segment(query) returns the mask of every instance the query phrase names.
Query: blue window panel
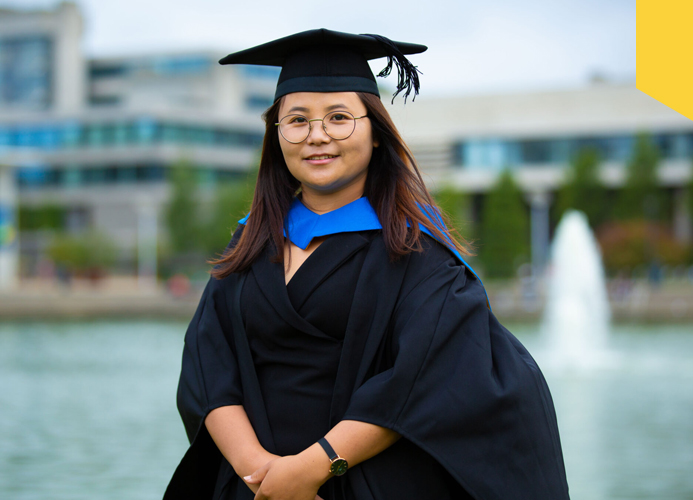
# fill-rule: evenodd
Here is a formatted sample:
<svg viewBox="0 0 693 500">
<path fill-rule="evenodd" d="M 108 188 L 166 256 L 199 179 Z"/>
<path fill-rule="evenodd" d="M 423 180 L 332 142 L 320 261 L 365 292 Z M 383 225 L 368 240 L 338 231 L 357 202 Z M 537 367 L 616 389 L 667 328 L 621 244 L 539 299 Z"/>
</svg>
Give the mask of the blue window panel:
<svg viewBox="0 0 693 500">
<path fill-rule="evenodd" d="M 256 78 L 270 81 L 274 81 L 278 80 L 281 69 L 277 67 L 271 66 L 247 65 L 238 65 L 243 76 L 250 78 Z"/>
<path fill-rule="evenodd" d="M 463 164 L 468 168 L 474 168 L 483 167 L 483 147 L 480 141 L 475 141 L 468 141 L 464 144 L 463 155 Z"/>
<path fill-rule="evenodd" d="M 6 128 L 0 127 L 0 147 L 8 147 L 13 145 L 12 142 L 12 133 L 10 129 Z"/>
<path fill-rule="evenodd" d="M 259 109 L 263 110 L 269 108 L 273 103 L 273 95 L 248 95 L 245 100 L 245 104 L 247 108 L 254 110 Z"/>
<path fill-rule="evenodd" d="M 463 156 L 464 152 L 464 143 L 461 142 L 453 144 L 451 153 L 453 166 L 457 167 L 464 166 L 464 160 Z"/>
<path fill-rule="evenodd" d="M 686 134 L 674 134 L 672 138 L 672 158 L 681 159 L 685 159 L 690 157 L 690 151 L 689 147 L 690 143 Z"/>
<path fill-rule="evenodd" d="M 155 58 L 151 63 L 151 71 L 157 74 L 166 75 L 173 75 L 198 74 L 206 72 L 210 69 L 212 63 L 211 58 L 199 56 L 186 56 L 182 57 L 163 57 Z"/>
<path fill-rule="evenodd" d="M 550 163 L 551 157 L 551 141 L 547 140 L 543 140 L 526 140 L 520 141 L 521 159 L 523 164 L 541 164 Z"/>
<path fill-rule="evenodd" d="M 472 169 L 479 168 L 496 170 L 500 170 L 511 164 L 512 149 L 507 142 L 499 139 L 478 139 L 465 142 L 461 146 L 461 161 L 464 166 Z"/>
<path fill-rule="evenodd" d="M 568 139 L 555 139 L 550 141 L 549 152 L 549 162 L 553 164 L 562 164 L 564 165 L 569 163 L 574 150 L 574 145 L 572 141 Z"/>
<path fill-rule="evenodd" d="M 84 182 L 81 168 L 75 166 L 71 166 L 64 169 L 62 179 L 62 185 L 67 188 L 71 188 L 80 187 Z"/>
<path fill-rule="evenodd" d="M 32 128 L 25 126 L 21 126 L 16 129 L 15 141 L 15 145 L 21 147 L 33 147 L 36 145 L 35 142 L 34 131 Z"/>
<path fill-rule="evenodd" d="M 117 167 L 117 182 L 124 184 L 135 183 L 137 179 L 136 171 L 136 167 L 125 166 Z"/>
<path fill-rule="evenodd" d="M 41 142 L 44 149 L 49 150 L 53 150 L 58 149 L 61 145 L 60 130 L 56 126 L 52 125 L 48 125 L 44 127 L 40 130 L 41 138 Z"/>
<path fill-rule="evenodd" d="M 49 182 L 49 168 L 37 166 L 38 167 L 20 167 L 15 170 L 16 180 L 20 188 L 32 188 L 44 186 Z"/>
<path fill-rule="evenodd" d="M 119 77 L 124 76 L 127 72 L 127 66 L 122 63 L 120 64 L 102 65 L 94 66 L 92 65 L 89 69 L 89 75 L 92 79 L 107 78 Z"/>
<path fill-rule="evenodd" d="M 613 136 L 608 139 L 608 146 L 606 155 L 602 158 L 608 161 L 619 162 L 626 162 L 631 155 L 634 144 L 634 138 L 631 136 Z"/>
<path fill-rule="evenodd" d="M 168 123 L 170 124 L 162 124 L 161 131 L 162 141 L 166 143 L 176 143 L 181 142 L 182 138 L 181 127 L 175 124 Z"/>
<path fill-rule="evenodd" d="M 130 125 L 126 123 L 118 123 L 113 126 L 113 134 L 112 141 L 114 145 L 119 146 L 126 145 L 130 142 L 130 138 L 133 134 Z"/>
<path fill-rule="evenodd" d="M 97 185 L 105 183 L 105 170 L 101 168 L 86 168 L 82 170 L 82 177 L 84 185 Z"/>
<path fill-rule="evenodd" d="M 104 173 L 104 179 L 103 179 L 106 184 L 114 184 L 118 182 L 119 167 L 106 167 L 103 169 Z"/>
<path fill-rule="evenodd" d="M 104 131 L 102 126 L 98 124 L 91 124 L 86 127 L 87 146 L 97 148 L 102 146 L 105 142 Z"/>
<path fill-rule="evenodd" d="M 68 148 L 72 148 L 80 146 L 82 142 L 82 136 L 83 130 L 81 125 L 77 122 L 69 122 L 62 125 L 62 142 L 64 146 Z"/>
<path fill-rule="evenodd" d="M 145 166 L 140 166 L 136 167 L 136 177 L 137 181 L 142 182 L 156 182 L 165 180 L 165 168 L 162 166 L 150 165 Z"/>
<path fill-rule="evenodd" d="M 147 118 L 141 118 L 136 122 L 135 127 L 136 139 L 138 143 L 143 144 L 151 144 L 156 140 L 157 130 L 158 129 L 157 124 L 153 119 Z"/>
<path fill-rule="evenodd" d="M 50 38 L 45 36 L 24 36 L 4 39 L 0 45 L 0 102 L 4 103 L 13 107 L 22 107 L 32 109 L 45 109 L 52 103 L 52 42 Z"/>
</svg>

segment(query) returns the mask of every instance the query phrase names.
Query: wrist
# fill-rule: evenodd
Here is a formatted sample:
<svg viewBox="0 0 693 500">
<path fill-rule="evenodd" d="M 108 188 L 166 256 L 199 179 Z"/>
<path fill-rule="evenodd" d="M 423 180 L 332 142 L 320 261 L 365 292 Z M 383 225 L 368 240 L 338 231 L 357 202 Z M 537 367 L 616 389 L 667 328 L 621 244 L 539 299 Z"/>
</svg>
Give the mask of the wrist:
<svg viewBox="0 0 693 500">
<path fill-rule="evenodd" d="M 273 460 L 279 457 L 271 453 L 260 447 L 259 449 L 245 453 L 231 464 L 234 469 L 239 476 L 242 477 L 252 474 L 260 468 L 272 460 Z"/>
<path fill-rule="evenodd" d="M 297 455 L 303 461 L 307 478 L 319 486 L 323 484 L 333 476 L 329 471 L 331 463 L 330 459 L 322 448 L 318 443 L 315 443 Z"/>
</svg>

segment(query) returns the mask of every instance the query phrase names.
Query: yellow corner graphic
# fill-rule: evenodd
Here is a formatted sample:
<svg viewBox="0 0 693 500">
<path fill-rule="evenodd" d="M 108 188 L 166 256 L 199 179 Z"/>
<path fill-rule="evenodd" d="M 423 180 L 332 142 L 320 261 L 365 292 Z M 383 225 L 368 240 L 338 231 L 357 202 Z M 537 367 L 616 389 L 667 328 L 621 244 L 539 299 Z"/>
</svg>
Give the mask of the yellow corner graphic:
<svg viewBox="0 0 693 500">
<path fill-rule="evenodd" d="M 638 89 L 688 118 L 693 120 L 693 65 L 691 61 L 693 54 L 693 0 L 637 0 L 636 7 L 636 85 Z"/>
</svg>

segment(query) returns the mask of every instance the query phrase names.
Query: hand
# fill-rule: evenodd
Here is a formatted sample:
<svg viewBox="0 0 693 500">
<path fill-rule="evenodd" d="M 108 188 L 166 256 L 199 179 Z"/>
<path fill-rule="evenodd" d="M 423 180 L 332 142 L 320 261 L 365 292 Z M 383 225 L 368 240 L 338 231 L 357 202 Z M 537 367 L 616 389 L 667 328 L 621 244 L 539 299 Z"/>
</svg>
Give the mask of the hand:
<svg viewBox="0 0 693 500">
<path fill-rule="evenodd" d="M 280 457 L 262 449 L 260 453 L 248 458 L 238 471 L 255 471 L 267 465 L 272 461 Z M 242 479 L 253 493 L 257 493 L 260 486 L 259 482 L 255 483 L 250 483 L 245 479 L 251 476 L 242 477 Z"/>
<path fill-rule="evenodd" d="M 316 473 L 313 464 L 300 455 L 276 458 L 261 467 L 252 474 L 243 478 L 249 486 L 260 485 L 256 493 L 255 500 L 307 500 L 322 499 L 316 494 L 319 488 L 326 479 L 323 474 Z"/>
</svg>

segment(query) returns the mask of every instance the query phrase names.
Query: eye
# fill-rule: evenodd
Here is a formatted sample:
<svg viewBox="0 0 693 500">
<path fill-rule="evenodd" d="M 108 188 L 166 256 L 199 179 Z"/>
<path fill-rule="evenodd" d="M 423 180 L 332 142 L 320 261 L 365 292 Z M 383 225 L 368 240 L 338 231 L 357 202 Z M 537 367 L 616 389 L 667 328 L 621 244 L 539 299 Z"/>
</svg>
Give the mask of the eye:
<svg viewBox="0 0 693 500">
<path fill-rule="evenodd" d="M 345 121 L 350 119 L 350 116 L 347 114 L 338 112 L 333 114 L 330 117 L 330 121 L 335 122 Z"/>
<path fill-rule="evenodd" d="M 301 115 L 291 115 L 285 118 L 285 119 L 288 124 L 303 124 L 307 123 L 307 118 Z"/>
</svg>

